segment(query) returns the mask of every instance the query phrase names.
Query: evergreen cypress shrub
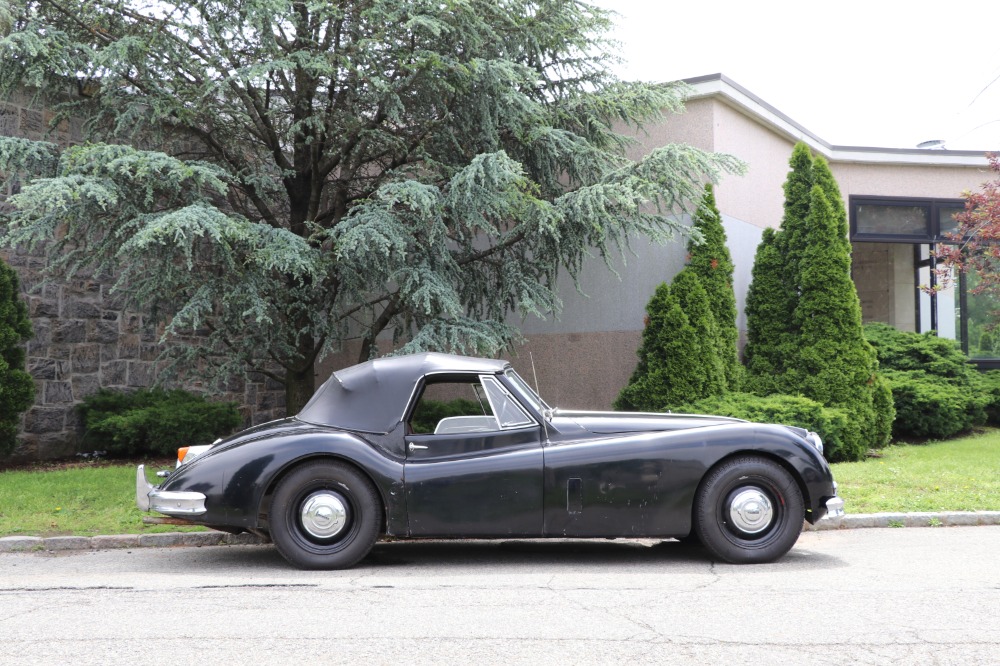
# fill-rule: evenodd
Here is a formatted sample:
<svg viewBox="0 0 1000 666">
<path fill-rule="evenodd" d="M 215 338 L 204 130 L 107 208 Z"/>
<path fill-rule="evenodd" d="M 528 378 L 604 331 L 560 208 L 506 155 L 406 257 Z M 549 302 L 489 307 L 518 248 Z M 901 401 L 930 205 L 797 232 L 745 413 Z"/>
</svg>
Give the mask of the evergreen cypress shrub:
<svg viewBox="0 0 1000 666">
<path fill-rule="evenodd" d="M 24 345 L 33 335 L 26 305 L 21 298 L 18 276 L 4 261 L 0 260 L 0 457 L 10 455 L 16 447 L 16 438 L 20 415 L 30 407 L 34 400 L 35 390 L 33 379 L 25 370 L 25 354 Z"/>
<path fill-rule="evenodd" d="M 840 460 L 859 460 L 867 450 L 887 444 L 895 414 L 888 384 L 879 377 L 876 354 L 863 336 L 859 298 L 850 275 L 850 246 L 847 236 L 847 221 L 840 192 L 825 160 L 812 158 L 806 145 L 800 142 L 793 150 L 788 178 L 785 183 L 785 211 L 779 231 L 766 230 L 757 251 L 747 303 L 748 344 L 744 351 L 748 372 L 747 389 L 761 396 L 773 394 L 801 395 L 850 413 L 858 426 L 855 437 L 849 432 L 837 451 Z"/>
<path fill-rule="evenodd" d="M 739 358 L 738 342 L 739 334 L 736 324 L 737 309 L 733 283 L 734 265 L 726 243 L 726 236 L 715 200 L 713 185 L 707 184 L 705 194 L 693 220 L 693 228 L 701 233 L 702 240 L 700 244 L 688 243 L 689 258 L 688 266 L 699 278 L 706 292 L 716 326 L 715 346 L 717 355 L 722 365 L 727 389 L 733 391 L 740 390 L 745 372 Z"/>
<path fill-rule="evenodd" d="M 790 170 L 784 184 L 784 210 L 779 232 L 765 230 L 756 255 L 746 305 L 748 343 L 743 352 L 748 372 L 747 382 L 750 390 L 761 395 L 773 393 L 795 393 L 784 379 L 786 369 L 797 367 L 798 335 L 795 313 L 801 289 L 799 271 L 801 256 L 808 244 L 806 222 L 809 213 L 810 193 L 814 182 L 813 160 L 807 145 L 801 142 L 794 147 L 789 162 Z"/>
<path fill-rule="evenodd" d="M 820 185 L 813 186 L 808 225 L 809 243 L 802 255 L 800 278 L 802 290 L 796 311 L 796 319 L 800 324 L 800 346 L 797 366 L 786 370 L 786 377 L 801 394 L 830 406 L 840 407 L 851 413 L 860 425 L 861 440 L 846 443 L 842 453 L 848 459 L 861 459 L 870 447 L 884 446 L 888 441 L 888 432 L 882 432 L 881 423 L 890 419 L 888 414 L 876 415 L 875 392 L 878 367 L 876 352 L 864 337 L 860 303 L 850 272 L 850 255 L 843 252 L 838 221 Z"/>
<path fill-rule="evenodd" d="M 643 331 L 637 366 L 627 386 L 623 388 L 614 404 L 614 409 L 632 411 L 660 411 L 724 390 L 724 375 L 713 344 L 714 331 L 706 294 L 697 276 L 685 268 L 674 278 L 674 285 L 660 284 L 647 306 L 647 323 Z"/>
<path fill-rule="evenodd" d="M 106 450 L 110 456 L 127 457 L 146 455 L 172 456 L 182 446 L 205 444 L 231 432 L 241 424 L 242 419 L 235 403 L 210 402 L 203 396 L 181 390 L 143 389 L 133 392 L 125 392 L 103 389 L 87 397 L 77 408 L 83 419 L 85 431 L 81 444 L 87 448 Z"/>
<path fill-rule="evenodd" d="M 782 388 L 780 384 L 785 365 L 778 341 L 786 337 L 792 313 L 785 308 L 785 297 L 783 287 L 784 254 L 776 230 L 769 228 L 764 230 L 761 241 L 756 251 L 746 302 L 747 328 L 747 342 L 744 348 L 744 359 L 747 371 L 746 382 L 747 389 L 761 396 L 779 392 Z"/>
</svg>

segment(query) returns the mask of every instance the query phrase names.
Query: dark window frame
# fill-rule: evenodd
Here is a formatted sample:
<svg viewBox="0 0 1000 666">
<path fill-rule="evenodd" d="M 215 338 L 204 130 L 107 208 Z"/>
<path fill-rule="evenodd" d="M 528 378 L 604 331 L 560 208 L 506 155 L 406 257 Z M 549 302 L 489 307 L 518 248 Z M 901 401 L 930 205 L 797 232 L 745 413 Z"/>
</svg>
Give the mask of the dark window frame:
<svg viewBox="0 0 1000 666">
<path fill-rule="evenodd" d="M 940 213 L 943 208 L 965 207 L 964 199 L 949 199 L 918 197 L 900 197 L 857 195 L 850 195 L 849 200 L 850 241 L 868 242 L 909 243 L 915 244 L 949 242 L 943 235 L 940 228 Z M 858 231 L 858 208 L 863 205 L 874 205 L 896 207 L 923 207 L 927 211 L 929 227 L 927 234 L 900 234 L 866 233 Z"/>
<path fill-rule="evenodd" d="M 965 208 L 965 199 L 891 196 L 850 195 L 848 200 L 849 212 L 849 233 L 851 242 L 866 242 L 904 244 L 914 244 L 914 270 L 918 272 L 922 263 L 931 266 L 931 282 L 935 282 L 934 271 L 936 262 L 932 259 L 921 260 L 918 249 L 922 245 L 930 245 L 932 250 L 936 244 L 956 243 L 942 234 L 940 227 L 940 212 L 942 208 Z M 926 206 L 930 227 L 928 234 L 923 235 L 905 234 L 881 234 L 859 233 L 857 227 L 858 205 L 881 205 L 905 207 Z M 957 305 L 961 314 L 959 321 L 960 344 L 964 353 L 969 354 L 969 343 L 968 320 L 965 314 L 968 310 L 966 274 L 960 273 L 957 286 Z M 968 361 L 982 371 L 1000 369 L 1000 358 L 990 359 L 971 359 Z M 936 298 L 931 298 L 931 325 L 936 327 L 938 316 Z M 915 314 L 919 318 L 920 310 L 919 293 L 915 295 Z"/>
</svg>

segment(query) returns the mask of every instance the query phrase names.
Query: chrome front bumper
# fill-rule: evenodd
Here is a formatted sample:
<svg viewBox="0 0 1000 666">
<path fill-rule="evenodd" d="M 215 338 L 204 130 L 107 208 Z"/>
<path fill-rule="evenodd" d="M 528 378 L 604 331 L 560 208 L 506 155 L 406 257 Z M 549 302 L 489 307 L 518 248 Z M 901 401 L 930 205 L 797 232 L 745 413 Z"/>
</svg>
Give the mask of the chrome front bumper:
<svg viewBox="0 0 1000 666">
<path fill-rule="evenodd" d="M 203 514 L 207 511 L 205 504 L 206 496 L 200 492 L 182 491 L 161 491 L 158 487 L 151 484 L 146 480 L 144 465 L 138 465 L 136 475 L 136 504 L 141 511 L 153 511 L 172 516 L 194 516 Z"/>
<path fill-rule="evenodd" d="M 845 515 L 844 502 L 842 498 L 836 497 L 826 500 L 826 506 L 827 510 L 825 518 L 836 518 Z"/>
</svg>

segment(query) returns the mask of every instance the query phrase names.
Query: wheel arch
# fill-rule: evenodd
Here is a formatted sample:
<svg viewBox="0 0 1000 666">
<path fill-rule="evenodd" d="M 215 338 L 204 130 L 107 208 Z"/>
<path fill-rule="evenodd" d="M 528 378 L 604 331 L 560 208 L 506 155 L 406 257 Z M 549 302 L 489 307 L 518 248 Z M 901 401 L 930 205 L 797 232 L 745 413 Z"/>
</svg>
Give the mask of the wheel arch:
<svg viewBox="0 0 1000 666">
<path fill-rule="evenodd" d="M 266 527 L 269 523 L 270 507 L 276 489 L 280 482 L 296 469 L 305 465 L 318 462 L 334 462 L 348 466 L 352 468 L 365 477 L 376 491 L 382 505 L 381 534 L 389 534 L 390 505 L 387 500 L 386 491 L 371 471 L 346 456 L 330 452 L 315 452 L 291 460 L 279 469 L 277 473 L 272 476 L 260 498 L 258 505 L 258 527 Z"/>
<path fill-rule="evenodd" d="M 702 475 L 696 488 L 693 497 L 697 497 L 707 480 L 716 469 L 734 458 L 749 456 L 761 458 L 776 463 L 789 473 L 799 489 L 803 499 L 803 504 L 807 511 L 812 504 L 808 487 L 801 473 L 787 458 L 770 451 L 744 448 L 732 451 L 721 457 L 708 467 Z M 693 527 L 696 503 L 692 500 L 690 509 Z"/>
</svg>

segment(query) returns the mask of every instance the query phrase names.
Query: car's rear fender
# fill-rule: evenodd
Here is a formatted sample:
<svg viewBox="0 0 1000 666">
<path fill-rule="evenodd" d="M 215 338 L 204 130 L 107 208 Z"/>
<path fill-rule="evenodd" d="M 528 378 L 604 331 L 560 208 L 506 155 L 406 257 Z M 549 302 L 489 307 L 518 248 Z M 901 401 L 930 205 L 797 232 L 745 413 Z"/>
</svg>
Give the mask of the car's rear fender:
<svg viewBox="0 0 1000 666">
<path fill-rule="evenodd" d="M 329 428 L 315 427 L 299 429 L 292 433 L 278 433 L 273 437 L 264 436 L 246 440 L 219 452 L 211 451 L 177 470 L 163 485 L 164 489 L 177 491 L 190 490 L 205 494 L 207 512 L 197 522 L 248 529 L 264 527 L 260 511 L 268 506 L 263 502 L 280 478 L 294 467 L 306 461 L 324 457 L 346 461 L 355 466 L 370 479 L 382 498 L 389 531 L 397 524 L 405 524 L 402 459 L 393 459 L 381 448 L 354 434 Z"/>
</svg>

